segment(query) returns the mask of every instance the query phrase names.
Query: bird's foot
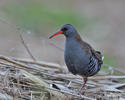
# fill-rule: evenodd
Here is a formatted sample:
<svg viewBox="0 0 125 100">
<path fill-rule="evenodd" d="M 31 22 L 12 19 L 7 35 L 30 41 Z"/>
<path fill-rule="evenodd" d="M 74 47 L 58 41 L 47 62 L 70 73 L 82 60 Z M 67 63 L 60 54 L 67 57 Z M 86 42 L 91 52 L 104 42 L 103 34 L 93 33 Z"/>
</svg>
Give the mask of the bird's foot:
<svg viewBox="0 0 125 100">
<path fill-rule="evenodd" d="M 85 88 L 84 83 L 81 88 L 78 90 L 78 94 L 84 94 L 86 89 Z"/>
<path fill-rule="evenodd" d="M 78 93 L 78 95 L 84 95 L 86 90 L 85 89 L 81 90 L 79 88 Z"/>
<path fill-rule="evenodd" d="M 84 94 L 85 93 L 85 88 L 84 90 L 85 86 L 85 85 L 87 81 L 87 77 L 83 77 L 84 82 L 80 89 L 79 88 L 79 93 L 82 94 Z M 82 91 L 83 89 L 84 91 Z"/>
</svg>

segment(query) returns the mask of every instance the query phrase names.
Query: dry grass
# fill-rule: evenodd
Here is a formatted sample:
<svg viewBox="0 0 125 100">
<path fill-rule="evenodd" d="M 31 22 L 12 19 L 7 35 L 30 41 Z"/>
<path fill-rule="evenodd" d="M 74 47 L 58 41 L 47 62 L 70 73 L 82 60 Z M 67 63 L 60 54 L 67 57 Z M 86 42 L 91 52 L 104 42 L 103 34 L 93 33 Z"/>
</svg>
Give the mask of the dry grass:
<svg viewBox="0 0 125 100">
<path fill-rule="evenodd" d="M 105 73 L 98 75 L 99 76 L 90 77 L 85 89 L 82 94 L 79 94 L 78 90 L 80 87 L 82 83 L 82 78 L 79 76 L 75 76 L 69 73 L 68 72 L 66 68 L 61 66 L 57 64 L 52 63 L 35 61 L 23 59 L 9 58 L 4 56 L 0 56 L 0 100 L 77 100 L 81 99 L 88 100 L 112 100 L 116 99 L 117 100 L 125 97 L 125 90 L 124 92 L 125 84 L 119 79 L 124 79 L 125 77 L 125 76 L 121 75 L 119 76 L 109 75 Z M 117 72 L 117 69 L 113 70 Z"/>
</svg>

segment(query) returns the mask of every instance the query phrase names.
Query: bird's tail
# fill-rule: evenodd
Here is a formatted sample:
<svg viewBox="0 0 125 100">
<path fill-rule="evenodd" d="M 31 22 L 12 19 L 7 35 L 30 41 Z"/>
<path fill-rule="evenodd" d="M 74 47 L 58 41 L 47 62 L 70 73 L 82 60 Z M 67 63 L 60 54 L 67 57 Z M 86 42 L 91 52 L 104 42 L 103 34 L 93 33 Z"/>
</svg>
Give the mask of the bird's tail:
<svg viewBox="0 0 125 100">
<path fill-rule="evenodd" d="M 102 60 L 104 60 L 104 56 L 102 56 Z"/>
</svg>

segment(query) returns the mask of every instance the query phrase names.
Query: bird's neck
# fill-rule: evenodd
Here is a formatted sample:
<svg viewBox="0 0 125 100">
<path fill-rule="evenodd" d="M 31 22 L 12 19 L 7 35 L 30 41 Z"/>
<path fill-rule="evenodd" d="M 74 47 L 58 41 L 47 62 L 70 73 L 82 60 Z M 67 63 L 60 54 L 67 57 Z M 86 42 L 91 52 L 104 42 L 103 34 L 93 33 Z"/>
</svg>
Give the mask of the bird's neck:
<svg viewBox="0 0 125 100">
<path fill-rule="evenodd" d="M 82 40 L 82 39 L 78 33 L 74 36 L 74 39 L 79 42 L 83 41 Z"/>
<path fill-rule="evenodd" d="M 77 33 L 72 37 L 66 37 L 66 46 L 74 46 L 75 44 L 75 46 L 79 44 L 82 40 L 79 34 Z"/>
</svg>

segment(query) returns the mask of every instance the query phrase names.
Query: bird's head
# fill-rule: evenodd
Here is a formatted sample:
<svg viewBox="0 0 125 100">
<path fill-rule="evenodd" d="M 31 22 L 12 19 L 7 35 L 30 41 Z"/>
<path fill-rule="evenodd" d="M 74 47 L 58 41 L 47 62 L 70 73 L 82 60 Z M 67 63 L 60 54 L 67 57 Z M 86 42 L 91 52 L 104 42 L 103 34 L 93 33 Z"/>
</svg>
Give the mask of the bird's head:
<svg viewBox="0 0 125 100">
<path fill-rule="evenodd" d="M 54 37 L 55 36 L 62 34 L 63 34 L 67 37 L 71 37 L 76 36 L 74 35 L 78 33 L 77 32 L 75 28 L 70 24 L 66 24 L 62 26 L 60 30 L 61 31 L 59 31 L 53 35 L 49 37 L 50 39 Z"/>
</svg>

